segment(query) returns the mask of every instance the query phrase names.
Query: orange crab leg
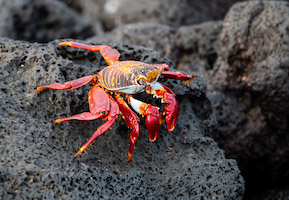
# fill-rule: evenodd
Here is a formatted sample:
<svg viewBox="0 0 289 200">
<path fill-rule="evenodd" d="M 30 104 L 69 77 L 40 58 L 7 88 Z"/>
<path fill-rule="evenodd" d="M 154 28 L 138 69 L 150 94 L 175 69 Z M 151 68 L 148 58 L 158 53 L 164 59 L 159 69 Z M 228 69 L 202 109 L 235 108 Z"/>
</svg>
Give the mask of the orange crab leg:
<svg viewBox="0 0 289 200">
<path fill-rule="evenodd" d="M 91 114 L 103 113 L 106 114 L 110 109 L 111 104 L 109 96 L 104 90 L 96 85 L 94 86 L 93 86 L 89 92 L 88 98 L 89 104 L 89 109 Z"/>
<path fill-rule="evenodd" d="M 95 114 L 94 115 L 89 112 L 85 112 L 75 115 L 63 118 L 60 118 L 55 121 L 55 123 L 60 123 L 65 121 L 74 120 L 88 121 L 95 120 L 104 116 L 104 114 L 103 113 L 99 113 Z"/>
<path fill-rule="evenodd" d="M 115 97 L 118 104 L 123 118 L 129 128 L 132 128 L 132 131 L 130 135 L 130 141 L 128 155 L 128 162 L 130 162 L 132 158 L 133 152 L 134 147 L 139 134 L 139 126 L 140 120 L 138 116 L 132 111 L 124 100 L 124 98 L 118 94 L 117 93 Z"/>
<path fill-rule="evenodd" d="M 145 91 L 148 94 L 154 95 L 154 96 L 162 99 L 162 103 L 163 102 L 167 103 L 164 108 L 160 117 L 160 122 L 163 123 L 165 119 L 165 122 L 166 120 L 168 130 L 171 131 L 174 129 L 177 122 L 178 115 L 179 111 L 179 107 L 177 102 L 175 98 L 176 95 L 168 88 L 157 82 L 147 87 Z"/>
<path fill-rule="evenodd" d="M 161 74 L 164 78 L 169 79 L 182 80 L 182 84 L 184 85 L 188 85 L 190 82 L 194 80 L 196 76 L 194 75 L 187 75 L 182 73 L 178 71 L 175 72 L 171 71 L 162 71 Z"/>
<path fill-rule="evenodd" d="M 109 97 L 110 109 L 109 113 L 102 119 L 107 119 L 107 121 L 99 127 L 87 141 L 79 150 L 74 156 L 74 159 L 80 155 L 89 145 L 92 141 L 102 134 L 111 127 L 114 122 L 117 118 L 119 113 L 119 107 L 115 100 L 110 96 L 107 97 Z"/>
<path fill-rule="evenodd" d="M 109 98 L 107 94 L 104 90 L 100 88 L 96 85 L 97 86 L 93 86 L 89 92 L 89 98 L 88 96 L 89 102 L 89 106 L 90 112 L 85 112 L 75 115 L 63 118 L 58 119 L 54 122 L 57 123 L 58 123 L 71 120 L 77 120 L 86 121 L 95 120 L 99 118 L 102 118 L 110 109 L 110 103 Z"/>
<path fill-rule="evenodd" d="M 85 121 L 94 120 L 100 118 L 102 118 L 108 120 L 95 131 L 95 132 L 89 139 L 80 149 L 75 155 L 74 158 L 78 157 L 89 145 L 93 140 L 103 133 L 109 128 L 111 127 L 115 120 L 118 116 L 119 112 L 119 108 L 118 105 L 111 96 L 110 96 L 101 88 L 97 85 L 94 85 L 89 92 L 89 106 L 90 112 L 83 112 L 83 113 L 64 118 L 57 119 L 55 122 L 58 123 L 71 120 L 80 120 Z"/>
<path fill-rule="evenodd" d="M 37 87 L 37 93 L 39 94 L 42 90 L 46 89 L 50 89 L 65 90 L 70 90 L 78 88 L 87 84 L 90 82 L 96 83 L 95 82 L 96 75 L 89 75 L 70 81 L 63 83 L 65 84 L 55 83 L 50 85 L 42 86 Z"/>
<path fill-rule="evenodd" d="M 89 45 L 81 43 L 70 41 L 66 41 L 68 42 L 62 42 L 57 45 L 60 46 L 70 46 L 72 47 L 84 49 L 92 51 L 99 51 L 102 56 L 108 64 L 109 65 L 114 64 L 112 63 L 118 62 L 119 57 L 120 55 L 118 51 L 109 46 L 105 45 Z"/>
<path fill-rule="evenodd" d="M 150 64 L 154 66 L 163 68 L 163 72 L 162 70 L 161 74 L 164 78 L 169 79 L 182 80 L 182 84 L 184 85 L 188 85 L 191 81 L 193 81 L 196 76 L 194 75 L 187 75 L 182 73 L 178 71 L 172 72 L 174 71 L 169 71 L 170 69 L 168 65 L 164 63 L 162 64 Z"/>
<path fill-rule="evenodd" d="M 143 116 L 146 116 L 145 123 L 146 121 L 146 127 L 148 131 L 150 141 L 155 141 L 159 132 L 160 128 L 160 127 L 159 108 L 156 107 L 145 103 L 135 99 L 130 95 L 129 97 L 128 95 L 128 100 L 130 104 L 136 112 L 137 112 Z"/>
<path fill-rule="evenodd" d="M 97 129 L 93 134 L 79 150 L 74 156 L 74 159 L 78 157 L 89 145 L 92 141 L 102 134 L 111 127 L 115 120 L 115 118 L 111 118 L 108 120 Z"/>
</svg>

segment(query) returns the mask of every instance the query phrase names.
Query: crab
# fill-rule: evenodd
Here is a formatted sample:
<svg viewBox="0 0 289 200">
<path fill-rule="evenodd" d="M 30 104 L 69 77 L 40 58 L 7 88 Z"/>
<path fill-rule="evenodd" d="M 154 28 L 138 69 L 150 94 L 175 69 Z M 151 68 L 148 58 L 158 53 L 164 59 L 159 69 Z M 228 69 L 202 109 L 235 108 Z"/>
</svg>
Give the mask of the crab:
<svg viewBox="0 0 289 200">
<path fill-rule="evenodd" d="M 120 53 L 115 49 L 106 45 L 89 45 L 72 41 L 67 41 L 58 43 L 58 46 L 67 46 L 84 49 L 92 51 L 99 51 L 103 58 L 107 62 L 108 66 L 102 69 L 98 74 L 85 76 L 74 80 L 63 83 L 55 83 L 37 87 L 37 92 L 39 95 L 41 91 L 46 89 L 67 90 L 71 90 L 76 89 L 91 82 L 93 85 L 88 94 L 89 111 L 63 118 L 58 119 L 54 122 L 58 123 L 71 120 L 77 120 L 86 121 L 95 120 L 100 118 L 107 121 L 99 127 L 73 157 L 76 158 L 89 146 L 92 141 L 105 132 L 111 127 L 120 114 L 124 120 L 128 128 L 132 129 L 130 135 L 128 155 L 128 162 L 132 160 L 133 150 L 139 134 L 139 126 L 140 120 L 138 116 L 135 112 L 144 117 L 146 126 L 149 136 L 149 141 L 155 141 L 158 135 L 162 123 L 166 122 L 168 130 L 172 131 L 176 125 L 179 111 L 179 107 L 177 102 L 175 93 L 170 89 L 157 81 L 160 76 L 169 79 L 181 80 L 183 85 L 188 85 L 195 77 L 195 75 L 187 75 L 177 71 L 169 71 L 170 67 L 166 64 L 150 64 L 132 60 L 126 61 L 119 61 Z M 166 104 L 162 111 L 157 107 L 136 99 L 131 95 L 141 92 L 145 92 L 158 98 L 161 98 L 161 102 Z"/>
</svg>

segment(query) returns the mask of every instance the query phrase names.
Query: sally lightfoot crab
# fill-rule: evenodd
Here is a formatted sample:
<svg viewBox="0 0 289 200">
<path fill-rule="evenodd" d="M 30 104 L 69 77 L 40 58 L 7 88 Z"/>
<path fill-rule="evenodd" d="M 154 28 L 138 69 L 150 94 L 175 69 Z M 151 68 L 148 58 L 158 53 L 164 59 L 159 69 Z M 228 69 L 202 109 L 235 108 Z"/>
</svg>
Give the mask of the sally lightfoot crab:
<svg viewBox="0 0 289 200">
<path fill-rule="evenodd" d="M 58 43 L 58 47 L 64 45 L 94 51 L 99 51 L 109 66 L 101 70 L 98 74 L 85 76 L 74 80 L 63 83 L 54 83 L 50 85 L 41 86 L 37 87 L 38 94 L 45 89 L 70 90 L 75 89 L 90 83 L 94 85 L 90 90 L 88 95 L 89 107 L 89 112 L 85 112 L 68 117 L 58 119 L 54 122 L 58 123 L 71 120 L 77 120 L 88 121 L 100 118 L 107 121 L 99 127 L 75 155 L 74 158 L 80 155 L 89 145 L 93 140 L 110 128 L 120 113 L 128 127 L 132 129 L 130 136 L 130 141 L 128 155 L 128 161 L 131 161 L 134 146 L 139 134 L 139 125 L 140 119 L 131 109 L 128 104 L 139 114 L 146 117 L 145 121 L 149 136 L 150 141 L 155 141 L 159 132 L 161 123 L 166 122 L 168 130 L 171 131 L 174 129 L 177 122 L 179 107 L 173 91 L 167 87 L 157 82 L 158 78 L 161 76 L 168 79 L 172 79 L 181 80 L 184 85 L 188 84 L 196 77 L 193 75 L 186 75 L 180 72 L 170 72 L 167 64 L 149 64 L 137 61 L 119 61 L 119 52 L 111 47 L 106 45 L 88 45 L 71 41 Z M 158 98 L 161 98 L 162 103 L 167 103 L 161 112 L 158 107 L 145 103 L 133 98 L 132 94 L 140 93 L 144 92 Z"/>
</svg>

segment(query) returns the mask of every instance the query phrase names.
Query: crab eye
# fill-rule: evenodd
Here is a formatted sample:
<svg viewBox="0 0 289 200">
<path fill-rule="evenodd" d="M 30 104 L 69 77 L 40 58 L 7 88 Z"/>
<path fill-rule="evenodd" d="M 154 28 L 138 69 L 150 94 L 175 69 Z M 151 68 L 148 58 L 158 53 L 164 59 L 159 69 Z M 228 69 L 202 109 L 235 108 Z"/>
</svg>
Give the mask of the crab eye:
<svg viewBox="0 0 289 200">
<path fill-rule="evenodd" d="M 137 84 L 142 85 L 146 85 L 146 81 L 142 78 L 137 80 Z"/>
</svg>

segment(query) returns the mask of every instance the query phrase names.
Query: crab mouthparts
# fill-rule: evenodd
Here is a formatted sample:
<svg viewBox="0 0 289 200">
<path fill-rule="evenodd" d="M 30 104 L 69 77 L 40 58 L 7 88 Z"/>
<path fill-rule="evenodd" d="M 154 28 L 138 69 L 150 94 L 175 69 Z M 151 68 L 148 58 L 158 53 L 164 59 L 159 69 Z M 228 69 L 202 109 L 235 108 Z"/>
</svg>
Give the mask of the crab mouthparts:
<svg viewBox="0 0 289 200">
<path fill-rule="evenodd" d="M 158 78 L 162 70 L 161 68 L 157 68 L 159 69 L 154 69 L 151 71 L 147 73 L 147 75 L 146 79 L 147 83 L 153 84 L 152 83 L 156 82 L 156 81 Z"/>
</svg>

